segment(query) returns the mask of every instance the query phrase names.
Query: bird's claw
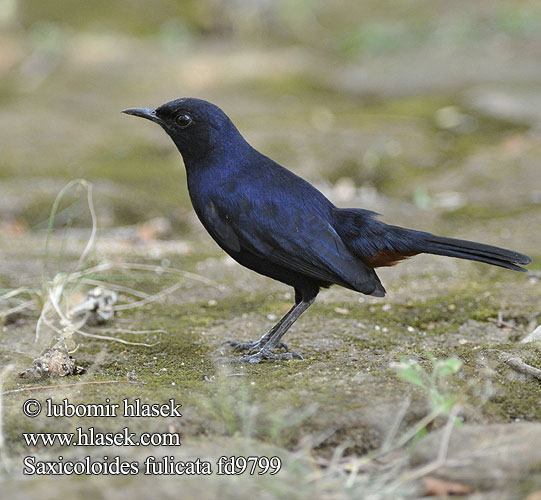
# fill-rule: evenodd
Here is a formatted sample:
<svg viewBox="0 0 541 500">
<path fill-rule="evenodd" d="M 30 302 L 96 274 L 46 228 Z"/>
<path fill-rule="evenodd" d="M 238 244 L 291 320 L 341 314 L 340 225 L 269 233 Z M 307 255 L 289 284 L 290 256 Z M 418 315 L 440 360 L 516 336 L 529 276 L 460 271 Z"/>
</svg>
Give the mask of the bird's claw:
<svg viewBox="0 0 541 500">
<path fill-rule="evenodd" d="M 227 346 L 231 347 L 234 352 L 243 352 L 256 353 L 265 347 L 265 343 L 261 343 L 261 340 L 254 342 L 242 342 L 234 340 L 227 340 L 220 345 L 223 346 L 227 345 Z M 290 352 L 288 347 L 285 343 L 281 342 L 274 348 L 279 349 L 283 349 L 286 353 Z"/>
<path fill-rule="evenodd" d="M 227 346 L 231 347 L 234 352 L 239 352 L 259 350 L 261 348 L 260 341 L 254 342 L 244 342 L 233 340 L 227 340 L 220 345 L 223 346 Z"/>
<path fill-rule="evenodd" d="M 266 360 L 275 361 L 279 361 L 296 359 L 303 360 L 303 356 L 300 354 L 287 351 L 283 353 L 275 353 L 268 349 L 263 348 L 258 352 L 254 354 L 251 354 L 240 357 L 230 357 L 220 358 L 218 361 L 223 364 L 236 364 L 245 363 L 256 364 Z"/>
</svg>

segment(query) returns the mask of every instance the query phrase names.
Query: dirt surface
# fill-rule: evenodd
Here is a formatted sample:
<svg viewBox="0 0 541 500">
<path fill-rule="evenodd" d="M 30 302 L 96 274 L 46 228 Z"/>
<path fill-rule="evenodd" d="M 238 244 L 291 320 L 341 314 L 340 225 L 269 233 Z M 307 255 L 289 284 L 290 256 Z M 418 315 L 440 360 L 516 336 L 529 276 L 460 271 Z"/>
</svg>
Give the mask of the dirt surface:
<svg viewBox="0 0 541 500">
<path fill-rule="evenodd" d="M 3 422 L 0 435 L 2 493 L 11 498 L 58 498 L 58 494 L 90 498 L 177 497 L 181 481 L 183 494 L 199 498 L 417 498 L 426 492 L 420 467 L 431 462 L 445 437 L 446 416 L 435 419 L 423 432 L 429 434 L 409 460 L 415 444 L 363 462 L 361 457 L 384 450 L 389 436 L 404 436 L 432 410 L 428 392 L 397 377 L 396 363 L 407 357 L 430 370 L 428 352 L 440 359 L 459 357 L 463 368 L 443 381 L 442 393 L 460 396 L 458 437 L 481 428 L 483 444 L 508 431 L 532 450 L 539 449 L 541 381 L 517 372 L 501 360 L 501 352 L 509 353 L 540 369 L 541 344 L 520 342 L 541 323 L 541 117 L 538 112 L 540 39 L 526 19 L 538 19 L 538 11 L 519 2 L 512 12 L 518 35 L 487 6 L 475 19 L 489 27 L 478 32 L 457 13 L 434 7 L 419 20 L 428 38 L 437 24 L 467 30 L 460 35 L 451 30 L 434 46 L 407 38 L 414 21 L 406 15 L 398 46 L 388 46 L 390 23 L 368 30 L 362 50 L 337 53 L 317 45 L 318 36 L 305 32 L 305 44 L 287 38 L 280 43 L 202 37 L 183 44 L 129 33 L 66 28 L 61 15 L 48 45 L 39 42 L 42 35 L 14 29 L 0 35 L 0 288 L 4 294 L 23 287 L 29 292 L 0 302 L 0 311 L 27 305 L 1 319 L 0 355 Z M 284 338 L 293 351 L 303 353 L 304 361 L 223 367 L 218 358 L 229 353 L 222 341 L 258 339 L 292 304 L 292 289 L 242 268 L 221 252 L 199 224 L 190 206 L 181 158 L 160 129 L 118 113 L 124 107 L 157 105 L 182 94 L 198 96 L 220 104 L 254 146 L 315 184 L 339 206 L 362 207 L 380 212 L 386 222 L 511 248 L 533 256 L 530 275 L 441 257 L 419 256 L 379 274 L 388 292 L 386 299 L 368 298 L 338 287 L 326 290 Z M 103 284 L 138 291 L 138 296 L 119 290 L 119 305 L 174 287 L 170 293 L 134 308 L 118 311 L 113 320 L 82 330 L 151 346 L 135 346 L 73 334 L 74 361 L 84 374 L 30 381 L 19 376 L 56 337 L 47 327 L 36 343 L 36 323 L 52 279 L 75 267 L 90 235 L 90 218 L 84 189 L 62 200 L 53 229 L 47 230 L 53 200 L 68 181 L 79 177 L 91 182 L 98 225 L 95 247 L 82 267 L 128 263 L 153 266 L 152 270 L 118 268 L 89 275 Z M 216 462 L 220 456 L 279 456 L 283 462 L 279 474 L 187 477 L 107 476 L 52 478 L 22 475 L 24 456 L 48 460 L 114 457 L 141 463 L 149 456 Z M 507 484 L 491 483 L 490 461 L 481 458 L 471 474 L 440 476 L 473 486 L 475 498 L 519 498 L 541 489 L 538 454 L 525 463 L 501 455 L 522 453 L 520 444 L 494 440 L 498 468 L 509 472 Z M 77 404 L 130 401 L 182 403 L 182 417 L 138 418 L 76 418 L 25 417 L 20 408 L 30 398 Z M 183 447 L 98 447 L 26 446 L 22 432 L 74 432 L 77 427 L 117 431 L 179 433 Z M 80 281 L 71 289 L 73 301 L 80 300 L 92 284 Z M 467 460 L 451 442 L 450 460 Z M 193 273 L 182 277 L 167 268 Z M 332 43 L 351 43 L 337 35 Z"/>
</svg>

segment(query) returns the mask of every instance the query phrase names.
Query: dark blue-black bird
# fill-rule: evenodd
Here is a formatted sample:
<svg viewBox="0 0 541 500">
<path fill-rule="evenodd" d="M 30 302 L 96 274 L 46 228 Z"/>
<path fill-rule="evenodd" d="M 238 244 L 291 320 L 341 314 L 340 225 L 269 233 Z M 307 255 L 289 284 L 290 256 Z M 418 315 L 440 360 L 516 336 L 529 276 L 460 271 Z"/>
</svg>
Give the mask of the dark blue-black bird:
<svg viewBox="0 0 541 500">
<path fill-rule="evenodd" d="M 386 224 L 376 219 L 374 212 L 356 208 L 342 209 L 335 206 L 315 187 L 250 146 L 226 114 L 214 104 L 196 98 L 181 98 L 154 108 L 127 108 L 124 113 L 148 119 L 160 125 L 175 143 L 184 160 L 190 197 L 195 211 L 205 228 L 222 249 L 243 266 L 293 287 L 295 291 L 295 304 L 276 324 L 256 342 L 226 341 L 235 350 L 249 352 L 242 357 L 226 358 L 226 361 L 255 363 L 265 360 L 302 359 L 301 355 L 289 352 L 281 340 L 288 329 L 313 302 L 321 289 L 336 284 L 367 295 L 383 297 L 386 291 L 373 268 L 393 265 L 402 260 L 421 253 L 427 253 L 477 261 L 517 271 L 527 271 L 519 266 L 531 263 L 530 257 L 517 252 L 480 243 L 444 237 Z M 282 347 L 287 352 L 274 352 Z"/>
</svg>

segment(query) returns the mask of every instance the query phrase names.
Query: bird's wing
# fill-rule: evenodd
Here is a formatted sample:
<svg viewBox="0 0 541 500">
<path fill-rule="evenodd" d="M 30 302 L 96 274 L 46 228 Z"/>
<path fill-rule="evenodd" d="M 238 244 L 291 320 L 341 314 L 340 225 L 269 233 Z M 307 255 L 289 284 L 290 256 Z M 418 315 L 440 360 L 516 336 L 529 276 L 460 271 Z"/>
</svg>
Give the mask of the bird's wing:
<svg viewBox="0 0 541 500">
<path fill-rule="evenodd" d="M 326 282 L 341 284 L 365 293 L 370 293 L 380 284 L 373 270 L 352 254 L 347 248 L 340 237 L 326 218 L 302 204 L 292 207 L 263 197 L 256 200 L 236 200 L 236 206 L 234 210 L 227 204 L 228 209 L 221 208 L 217 203 L 208 202 L 203 209 L 204 215 L 212 236 L 224 247 L 233 252 L 243 250 L 264 258 L 276 264 Z"/>
<path fill-rule="evenodd" d="M 213 202 L 207 202 L 202 208 L 202 217 L 201 219 L 210 235 L 224 248 L 231 252 L 238 252 L 242 249 L 238 238 L 230 223 L 228 214 L 220 213 Z"/>
</svg>

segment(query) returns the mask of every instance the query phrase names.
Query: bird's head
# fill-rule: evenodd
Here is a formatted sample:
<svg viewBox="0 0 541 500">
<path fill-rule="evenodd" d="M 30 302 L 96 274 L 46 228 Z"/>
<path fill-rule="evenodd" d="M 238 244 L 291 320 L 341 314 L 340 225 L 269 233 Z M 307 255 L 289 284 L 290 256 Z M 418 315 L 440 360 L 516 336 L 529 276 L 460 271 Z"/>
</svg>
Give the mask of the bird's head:
<svg viewBox="0 0 541 500">
<path fill-rule="evenodd" d="M 227 151 L 230 147 L 237 148 L 245 142 L 241 135 L 226 114 L 217 106 L 204 100 L 193 98 L 182 98 L 165 103 L 157 108 L 132 108 L 121 111 L 128 114 L 144 118 L 159 124 L 173 140 L 187 164 L 208 157 L 209 155 Z"/>
</svg>

